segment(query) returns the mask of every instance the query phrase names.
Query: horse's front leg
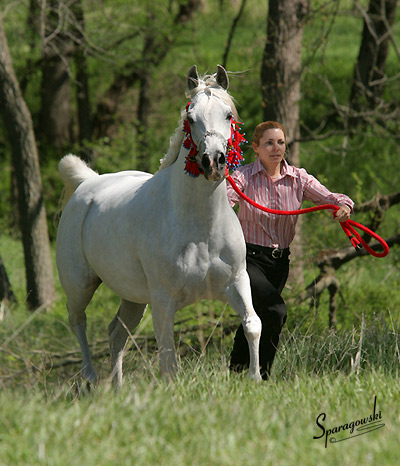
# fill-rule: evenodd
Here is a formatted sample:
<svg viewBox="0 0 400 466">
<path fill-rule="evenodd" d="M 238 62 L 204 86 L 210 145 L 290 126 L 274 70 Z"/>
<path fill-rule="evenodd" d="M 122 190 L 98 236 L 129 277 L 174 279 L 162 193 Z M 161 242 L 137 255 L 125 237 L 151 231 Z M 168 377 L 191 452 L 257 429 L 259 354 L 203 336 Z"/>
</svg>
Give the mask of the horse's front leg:
<svg viewBox="0 0 400 466">
<path fill-rule="evenodd" d="M 225 290 L 229 303 L 234 310 L 239 314 L 242 319 L 242 323 L 245 335 L 248 342 L 250 358 L 249 371 L 249 377 L 257 381 L 261 381 L 261 377 L 259 369 L 259 346 L 261 331 L 261 320 L 257 315 L 253 307 L 251 295 L 250 281 L 247 272 L 244 270 Z"/>
<path fill-rule="evenodd" d="M 174 341 L 174 322 L 176 309 L 174 300 L 168 295 L 162 297 L 158 294 L 157 298 L 152 300 L 152 314 L 153 324 L 158 346 L 159 353 L 160 375 L 165 378 L 169 379 L 173 379 L 177 370 L 177 364 Z"/>
</svg>

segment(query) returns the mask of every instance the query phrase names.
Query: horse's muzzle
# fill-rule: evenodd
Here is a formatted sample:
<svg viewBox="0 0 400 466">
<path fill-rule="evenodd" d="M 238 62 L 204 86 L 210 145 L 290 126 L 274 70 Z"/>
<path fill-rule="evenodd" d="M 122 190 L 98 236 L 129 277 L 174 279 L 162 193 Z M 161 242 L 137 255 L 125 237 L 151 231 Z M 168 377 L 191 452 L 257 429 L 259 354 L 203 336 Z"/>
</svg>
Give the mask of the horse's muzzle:
<svg viewBox="0 0 400 466">
<path fill-rule="evenodd" d="M 201 164 L 206 180 L 216 181 L 224 178 L 225 174 L 226 156 L 227 141 L 219 132 L 207 132 L 203 140 L 199 146 L 200 153 L 202 153 Z"/>
<path fill-rule="evenodd" d="M 225 172 L 226 158 L 225 153 L 221 150 L 211 155 L 204 153 L 201 160 L 201 165 L 206 179 L 212 181 L 217 181 L 225 177 Z"/>
</svg>

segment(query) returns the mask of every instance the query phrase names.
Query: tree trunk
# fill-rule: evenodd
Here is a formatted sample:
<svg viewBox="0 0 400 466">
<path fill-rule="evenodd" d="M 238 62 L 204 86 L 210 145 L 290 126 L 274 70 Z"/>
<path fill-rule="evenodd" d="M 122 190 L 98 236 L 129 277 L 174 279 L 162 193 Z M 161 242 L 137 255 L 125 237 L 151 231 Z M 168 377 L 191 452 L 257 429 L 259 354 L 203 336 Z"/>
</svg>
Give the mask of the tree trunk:
<svg viewBox="0 0 400 466">
<path fill-rule="evenodd" d="M 84 15 L 81 0 L 70 6 L 75 18 L 74 30 L 76 46 L 74 58 L 76 69 L 76 95 L 78 123 L 78 137 L 80 145 L 80 155 L 88 164 L 93 164 L 94 160 L 94 155 L 93 151 L 86 143 L 92 140 L 93 134 L 92 113 L 89 92 L 89 83 L 87 57 L 85 52 L 86 42 L 84 35 L 85 27 Z"/>
<path fill-rule="evenodd" d="M 27 298 L 28 306 L 33 309 L 43 305 L 50 305 L 54 299 L 54 287 L 51 256 L 47 225 L 38 158 L 37 150 L 30 113 L 23 99 L 14 71 L 3 27 L 2 18 L 0 14 L 0 105 L 5 127 L 8 133 L 12 151 L 12 158 L 17 181 L 18 193 L 18 203 L 24 250 L 27 288 Z"/>
<path fill-rule="evenodd" d="M 232 23 L 231 26 L 226 44 L 224 53 L 222 61 L 222 65 L 226 70 L 227 68 L 227 62 L 232 43 L 234 36 L 236 28 L 245 8 L 247 0 L 241 0 L 241 4 L 239 10 Z"/>
<path fill-rule="evenodd" d="M 379 105 L 384 90 L 385 80 L 385 65 L 388 54 L 389 46 L 391 39 L 391 28 L 394 22 L 397 3 L 397 0 L 370 0 L 368 11 L 364 17 L 364 24 L 361 43 L 359 53 L 355 67 L 354 72 L 350 98 L 350 107 L 353 112 L 360 112 L 366 104 L 371 109 Z"/>
<path fill-rule="evenodd" d="M 138 115 L 137 135 L 138 145 L 138 154 L 137 169 L 146 172 L 150 172 L 151 168 L 150 159 L 151 161 L 150 153 L 150 149 L 148 141 L 149 135 L 149 124 L 148 124 L 151 107 L 150 98 L 151 70 L 149 69 L 144 71 L 140 81 L 139 102 L 137 115 Z"/>
<path fill-rule="evenodd" d="M 46 23 L 44 29 L 46 37 L 42 37 L 43 43 L 42 60 L 41 107 L 39 117 L 39 127 L 41 139 L 48 144 L 56 148 L 61 148 L 67 143 L 72 142 L 71 123 L 70 98 L 70 56 L 73 52 L 73 46 L 70 40 L 63 31 L 66 27 L 65 18 L 59 16 L 59 11 L 62 13 L 64 10 L 58 10 L 57 6 L 58 2 L 50 0 L 50 10 L 45 17 Z M 60 31 L 56 32 L 58 27 L 60 27 Z"/>
<path fill-rule="evenodd" d="M 14 293 L 13 293 L 9 279 L 3 262 L 1 256 L 0 257 L 0 302 L 4 301 L 3 300 L 15 302 L 16 300 Z"/>
<path fill-rule="evenodd" d="M 300 136 L 299 113 L 302 41 L 303 29 L 303 21 L 309 9 L 309 3 L 305 0 L 269 0 L 269 8 L 267 22 L 267 38 L 263 58 L 261 71 L 262 89 L 262 102 L 265 121 L 271 120 L 281 122 L 286 129 L 288 146 L 290 150 L 288 157 L 289 163 L 299 166 L 300 160 L 298 140 Z M 293 263 L 291 276 L 296 278 L 297 285 L 303 287 L 303 271 L 301 235 L 301 217 L 299 217 L 296 232 L 296 236 L 291 247 L 292 254 L 291 258 Z"/>
<path fill-rule="evenodd" d="M 148 137 L 149 139 L 149 124 L 148 124 L 151 108 L 150 85 L 151 87 L 153 66 L 150 61 L 142 72 L 139 80 L 140 84 L 139 97 L 137 116 L 137 122 L 138 158 L 137 169 L 148 172 L 150 171 L 150 159 Z M 144 63 L 149 57 L 153 57 L 156 52 L 154 35 L 151 33 L 146 38 L 142 54 Z"/>
</svg>

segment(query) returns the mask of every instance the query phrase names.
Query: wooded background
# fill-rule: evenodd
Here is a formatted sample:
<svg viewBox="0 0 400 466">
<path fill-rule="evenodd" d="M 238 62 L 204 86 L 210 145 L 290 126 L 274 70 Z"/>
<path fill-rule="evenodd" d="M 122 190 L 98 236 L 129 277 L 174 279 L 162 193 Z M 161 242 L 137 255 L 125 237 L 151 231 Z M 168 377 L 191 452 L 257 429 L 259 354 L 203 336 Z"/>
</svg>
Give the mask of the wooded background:
<svg viewBox="0 0 400 466">
<path fill-rule="evenodd" d="M 155 172 L 177 124 L 181 109 L 186 103 L 184 95 L 187 71 L 194 63 L 202 73 L 213 73 L 220 63 L 230 72 L 230 91 L 235 99 L 248 140 L 258 122 L 270 119 L 281 121 L 288 131 L 289 161 L 305 168 L 333 191 L 346 193 L 355 201 L 357 220 L 378 231 L 393 246 L 399 243 L 399 173 L 400 57 L 397 0 L 268 0 L 129 0 L 0 0 L 0 108 L 3 124 L 0 129 L 0 234 L 21 238 L 24 248 L 28 309 L 51 305 L 55 298 L 51 250 L 55 239 L 62 186 L 57 174 L 58 160 L 69 151 L 78 154 L 100 172 L 134 169 Z M 317 299 L 325 288 L 329 292 L 330 324 L 334 326 L 340 282 L 335 271 L 357 257 L 346 239 L 324 214 L 302 219 L 294 246 L 294 281 L 291 287 L 296 300 Z M 0 298 L 4 303 L 14 298 L 6 264 L 1 261 L 2 247 L 0 242 Z M 386 259 L 388 266 L 397 268 L 399 257 L 396 245 Z M 250 144 L 244 147 L 246 163 L 254 160 Z M 369 259 L 365 267 L 375 267 Z"/>
</svg>

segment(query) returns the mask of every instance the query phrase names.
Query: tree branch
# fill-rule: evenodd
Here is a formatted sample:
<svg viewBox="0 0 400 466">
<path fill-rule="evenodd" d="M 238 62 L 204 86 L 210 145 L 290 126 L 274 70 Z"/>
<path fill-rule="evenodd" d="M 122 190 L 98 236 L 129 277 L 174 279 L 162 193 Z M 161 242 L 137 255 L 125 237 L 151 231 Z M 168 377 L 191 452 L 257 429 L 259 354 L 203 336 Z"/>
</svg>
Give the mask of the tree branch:
<svg viewBox="0 0 400 466">
<path fill-rule="evenodd" d="M 227 66 L 227 61 L 231 46 L 235 31 L 238 23 L 245 7 L 246 3 L 247 0 L 242 0 L 240 8 L 238 13 L 235 17 L 232 23 L 229 33 L 228 38 L 225 49 L 222 61 L 222 65 L 225 69 Z"/>
<path fill-rule="evenodd" d="M 201 0 L 191 0 L 181 5 L 173 21 L 174 27 L 174 33 L 168 33 L 160 34 L 151 27 L 150 32 L 145 41 L 147 45 L 151 34 L 153 43 L 152 49 L 152 53 L 145 56 L 142 50 L 139 59 L 130 61 L 120 73 L 116 74 L 113 82 L 104 96 L 102 100 L 98 103 L 94 119 L 94 132 L 96 137 L 104 136 L 114 121 L 121 97 L 127 90 L 139 82 L 143 78 L 149 75 L 149 68 L 157 66 L 165 57 L 178 36 L 176 31 L 176 27 L 185 25 L 192 17 L 201 4 Z"/>
</svg>

